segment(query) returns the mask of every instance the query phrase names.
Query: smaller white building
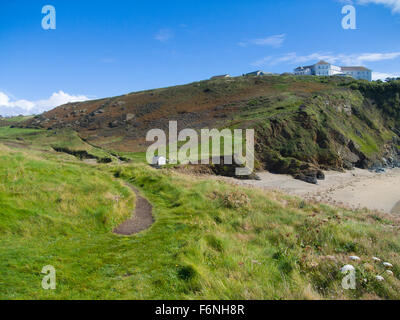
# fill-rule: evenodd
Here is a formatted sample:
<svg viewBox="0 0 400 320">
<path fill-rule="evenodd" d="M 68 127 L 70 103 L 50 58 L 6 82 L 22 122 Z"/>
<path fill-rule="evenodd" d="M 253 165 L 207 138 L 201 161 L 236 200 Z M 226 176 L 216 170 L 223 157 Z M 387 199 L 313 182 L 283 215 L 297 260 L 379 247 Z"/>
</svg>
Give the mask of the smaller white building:
<svg viewBox="0 0 400 320">
<path fill-rule="evenodd" d="M 259 70 L 257 71 L 256 71 L 245 74 L 245 76 L 262 76 L 267 74 L 263 71 Z"/>
<path fill-rule="evenodd" d="M 167 163 L 167 159 L 165 157 L 159 156 L 154 156 L 152 160 L 152 166 L 165 166 Z"/>
<path fill-rule="evenodd" d="M 232 77 L 228 74 L 223 74 L 225 75 L 219 75 L 211 77 L 211 80 L 220 79 L 228 78 Z"/>
</svg>

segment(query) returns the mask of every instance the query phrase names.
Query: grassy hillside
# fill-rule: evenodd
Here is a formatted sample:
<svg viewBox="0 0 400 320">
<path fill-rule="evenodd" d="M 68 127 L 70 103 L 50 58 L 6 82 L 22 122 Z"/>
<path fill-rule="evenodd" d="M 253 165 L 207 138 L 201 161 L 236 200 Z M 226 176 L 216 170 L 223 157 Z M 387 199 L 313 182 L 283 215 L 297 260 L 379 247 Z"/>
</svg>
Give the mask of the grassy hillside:
<svg viewBox="0 0 400 320">
<path fill-rule="evenodd" d="M 179 129 L 190 128 L 197 130 L 204 128 L 256 129 L 256 154 L 258 166 L 275 172 L 316 177 L 320 169 L 340 170 L 355 167 L 365 168 L 400 165 L 400 128 L 398 115 L 400 111 L 399 80 L 388 83 L 370 83 L 337 77 L 287 76 L 242 77 L 202 81 L 182 86 L 132 93 L 123 96 L 62 106 L 26 122 L 26 126 L 33 128 L 72 128 L 88 142 L 108 150 L 134 154 L 144 152 L 149 144 L 145 142 L 146 133 L 151 129 L 159 128 L 168 131 L 168 121 L 177 119 Z"/>
<path fill-rule="evenodd" d="M 33 118 L 33 116 L 24 116 L 20 115 L 22 116 L 8 117 L 4 117 L 0 116 L 0 127 L 5 126 L 15 125 L 29 120 Z"/>
<path fill-rule="evenodd" d="M 101 248 L 102 239 L 107 238 L 112 228 L 129 217 L 133 208 L 134 196 L 131 192 L 107 174 L 89 166 L 79 163 L 74 163 L 70 159 L 58 154 L 46 154 L 32 150 L 9 148 L 0 143 L 0 178 L 2 182 L 0 186 L 0 299 L 37 298 L 51 297 L 40 289 L 40 271 L 44 265 L 54 265 L 59 271 L 59 298 L 69 298 L 83 296 L 88 281 L 91 286 L 90 295 L 96 296 L 96 283 L 102 281 L 103 272 L 91 273 L 104 262 L 99 253 L 106 254 L 106 249 Z M 76 287 L 75 293 L 68 291 L 72 287 Z"/>
<path fill-rule="evenodd" d="M 22 148 L 29 148 L 44 151 L 57 151 L 77 156 L 83 159 L 96 159 L 101 162 L 110 162 L 117 160 L 110 153 L 84 142 L 75 131 L 68 129 L 62 129 L 53 131 L 38 129 L 34 129 L 16 128 L 8 126 L 0 127 L 0 142 L 4 142 L 7 145 Z"/>
<path fill-rule="evenodd" d="M 141 164 L 106 164 L 89 166 L 70 156 L 35 145 L 13 146 L 14 141 L 3 138 L 0 142 L 0 275 L 0 299 L 190 299 L 367 299 L 371 298 L 400 299 L 400 241 L 398 235 L 400 221 L 392 216 L 362 211 L 355 212 L 304 201 L 277 193 L 271 193 L 231 186 L 226 183 L 178 174 L 170 169 L 158 171 Z M 133 205 L 134 195 L 122 185 L 122 181 L 127 181 L 138 187 L 154 206 L 155 224 L 148 230 L 133 237 L 122 237 L 112 234 L 111 230 L 130 215 Z M 344 291 L 341 287 L 340 267 L 352 262 L 357 268 L 357 291 Z M 41 268 L 46 265 L 53 265 L 57 271 L 57 291 L 41 290 Z M 394 264 L 393 276 L 387 275 L 382 265 L 373 262 L 372 255 Z M 348 259 L 351 254 L 361 256 L 361 262 L 355 264 Z M 379 283 L 374 277 L 381 273 L 386 280 Z M 9 129 L 8 136 L 12 136 L 14 129 Z"/>
</svg>

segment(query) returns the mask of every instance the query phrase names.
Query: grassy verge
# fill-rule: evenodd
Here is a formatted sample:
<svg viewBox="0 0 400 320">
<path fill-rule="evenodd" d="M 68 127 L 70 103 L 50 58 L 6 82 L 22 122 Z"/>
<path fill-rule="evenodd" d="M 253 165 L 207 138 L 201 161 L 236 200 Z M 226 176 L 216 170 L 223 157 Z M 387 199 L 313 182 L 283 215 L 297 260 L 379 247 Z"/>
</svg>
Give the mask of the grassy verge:
<svg viewBox="0 0 400 320">
<path fill-rule="evenodd" d="M 0 117 L 0 120 L 6 122 L 13 124 L 13 123 L 17 123 L 25 121 L 33 118 L 33 116 L 24 116 L 20 115 L 22 116 L 8 117 L 6 118 Z"/>
<path fill-rule="evenodd" d="M 130 216 L 134 206 L 134 195 L 109 175 L 92 167 L 81 164 L 65 163 L 44 158 L 40 155 L 25 151 L 17 152 L 0 145 L 0 236 L 0 299 L 39 298 L 93 298 L 97 297 L 96 288 L 102 285 L 108 252 L 113 248 L 109 246 L 101 248 L 101 240 L 110 236 L 111 229 Z M 44 265 L 54 265 L 59 273 L 58 289 L 55 293 L 47 292 L 41 289 L 40 272 Z"/>
<path fill-rule="evenodd" d="M 21 147 L 26 147 L 39 149 L 43 151 L 52 151 L 55 149 L 62 149 L 72 153 L 82 151 L 86 151 L 88 155 L 98 159 L 112 159 L 112 156 L 107 152 L 101 149 L 92 146 L 81 139 L 76 132 L 66 129 L 62 130 L 52 131 L 33 129 L 12 128 L 8 126 L 9 127 L 0 127 L 0 142 L 3 141 L 7 143 L 15 142 L 21 145 Z"/>
<path fill-rule="evenodd" d="M 235 187 L 213 180 L 205 180 L 178 174 L 171 170 L 156 171 L 143 165 L 105 165 L 94 167 L 78 163 L 63 163 L 55 156 L 16 152 L 1 146 L 0 153 L 0 179 L 5 182 L 0 187 L 1 218 L 0 223 L 0 298 L 22 299 L 263 299 L 362 299 L 375 298 L 398 299 L 400 290 L 400 241 L 398 237 L 399 222 L 391 217 L 367 212 L 353 212 L 305 202 L 285 195 Z M 136 185 L 153 204 L 156 222 L 149 230 L 132 237 L 120 237 L 111 233 L 112 228 L 127 217 L 133 205 L 133 195 L 114 179 L 112 175 Z M 342 290 L 340 268 L 349 262 L 348 255 L 359 255 L 363 261 L 354 264 L 357 271 L 357 291 Z M 57 288 L 54 292 L 41 289 L 41 268 L 46 265 L 53 265 L 57 271 Z M 386 275 L 383 266 L 372 261 L 372 255 L 394 264 L 393 276 Z M 386 280 L 380 283 L 374 278 L 378 274 L 383 274 Z"/>
</svg>

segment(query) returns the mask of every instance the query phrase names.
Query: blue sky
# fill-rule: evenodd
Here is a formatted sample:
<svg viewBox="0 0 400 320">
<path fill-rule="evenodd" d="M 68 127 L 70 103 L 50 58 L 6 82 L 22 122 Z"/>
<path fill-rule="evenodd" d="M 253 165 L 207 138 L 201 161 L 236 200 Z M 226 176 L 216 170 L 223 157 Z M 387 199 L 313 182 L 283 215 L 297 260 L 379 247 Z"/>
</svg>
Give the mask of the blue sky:
<svg viewBox="0 0 400 320">
<path fill-rule="evenodd" d="M 0 114 L 25 113 L 39 112 L 69 101 L 106 97 L 141 90 L 168 86 L 206 79 L 214 75 L 226 73 L 237 75 L 260 69 L 270 72 L 290 72 L 298 65 L 311 64 L 322 58 L 339 65 L 364 65 L 374 70 L 375 76 L 400 75 L 400 0 L 281 0 L 277 1 L 243 0 L 130 1 L 120 0 L 107 1 L 49 0 L 44 1 L 28 0 L 1 0 L 0 5 Z M 343 6 L 352 2 L 357 11 L 357 30 L 344 30 L 341 23 Z M 41 24 L 43 16 L 41 12 L 44 5 L 52 5 L 56 8 L 57 30 L 43 30 Z"/>
</svg>

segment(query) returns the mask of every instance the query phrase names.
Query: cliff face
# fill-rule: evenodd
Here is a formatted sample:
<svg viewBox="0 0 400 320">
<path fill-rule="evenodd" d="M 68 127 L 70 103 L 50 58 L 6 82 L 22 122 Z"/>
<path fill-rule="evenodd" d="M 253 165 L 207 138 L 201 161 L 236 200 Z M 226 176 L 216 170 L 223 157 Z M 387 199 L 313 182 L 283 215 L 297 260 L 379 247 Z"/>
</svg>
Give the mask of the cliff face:
<svg viewBox="0 0 400 320">
<path fill-rule="evenodd" d="M 300 106 L 289 114 L 280 113 L 257 124 L 258 137 L 257 151 L 260 161 L 268 170 L 279 173 L 288 173 L 296 175 L 300 172 L 308 176 L 317 178 L 319 169 L 333 169 L 337 170 L 348 169 L 355 167 L 378 169 L 386 167 L 400 167 L 400 140 L 399 135 L 400 119 L 399 115 L 400 105 L 397 99 L 400 89 L 393 90 L 394 84 L 371 84 L 359 83 L 349 89 L 347 85 L 314 96 L 304 100 Z"/>
<path fill-rule="evenodd" d="M 279 173 L 289 173 L 300 177 L 322 178 L 320 169 L 340 170 L 355 167 L 368 168 L 390 166 L 399 166 L 400 135 L 400 82 L 386 83 L 369 83 L 339 78 L 276 76 L 243 77 L 205 81 L 182 86 L 135 93 L 113 98 L 64 105 L 24 123 L 24 126 L 52 129 L 72 128 L 89 142 L 107 149 L 136 152 L 146 150 L 145 136 L 148 130 L 158 128 L 166 130 L 170 120 L 178 120 L 178 129 L 187 128 L 254 128 L 256 132 L 256 156 L 260 167 Z"/>
</svg>

